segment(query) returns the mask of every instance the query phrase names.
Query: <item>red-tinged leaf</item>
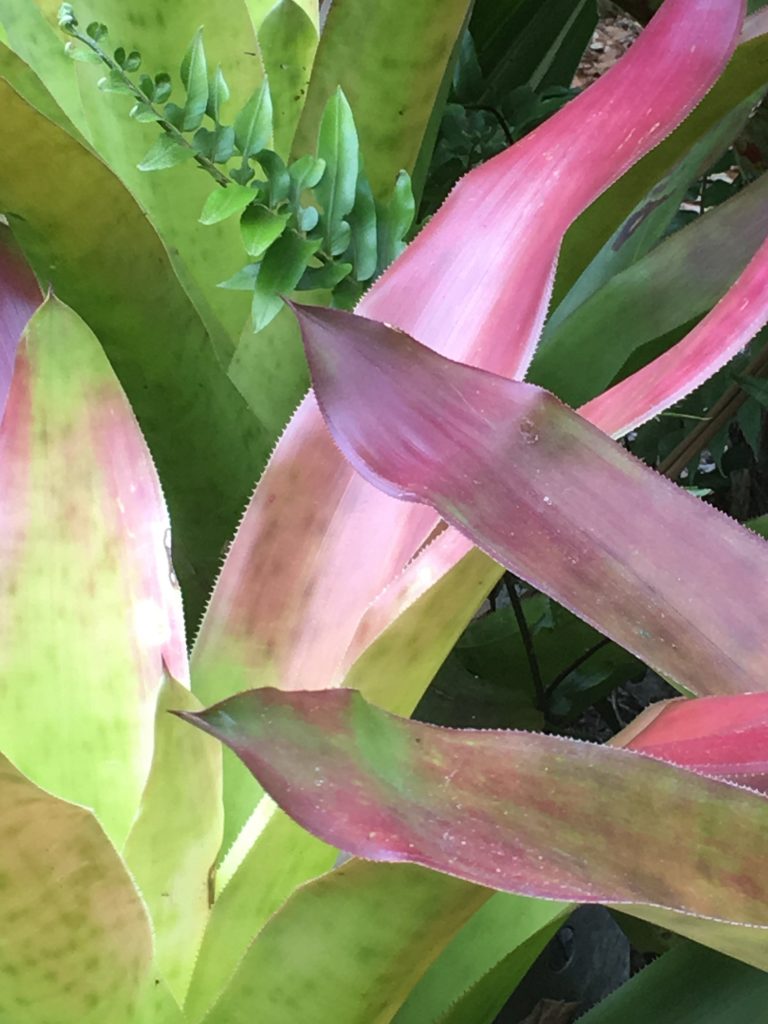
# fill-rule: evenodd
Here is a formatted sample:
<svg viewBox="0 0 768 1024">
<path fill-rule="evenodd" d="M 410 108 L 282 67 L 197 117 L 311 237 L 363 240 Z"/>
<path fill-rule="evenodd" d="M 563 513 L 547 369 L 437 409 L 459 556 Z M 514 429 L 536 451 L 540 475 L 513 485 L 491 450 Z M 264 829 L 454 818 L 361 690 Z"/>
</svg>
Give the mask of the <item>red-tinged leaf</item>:
<svg viewBox="0 0 768 1024">
<path fill-rule="evenodd" d="M 620 436 L 672 405 L 691 392 L 740 352 L 768 320 L 768 241 L 765 241 L 736 282 L 706 317 L 684 339 L 652 362 L 580 408 L 580 413 L 608 434 Z"/>
<path fill-rule="evenodd" d="M 756 691 L 766 688 L 768 645 L 764 624 L 768 615 L 768 548 L 760 538 L 673 485 L 542 389 L 452 362 L 389 327 L 341 311 L 297 307 L 318 400 L 335 439 L 351 463 L 366 479 L 394 497 L 431 505 L 441 516 L 498 561 L 571 610 L 663 674 L 699 694 Z"/>
<path fill-rule="evenodd" d="M 34 275 L 15 247 L 7 229 L 0 231 L 0 422 L 3 415 L 10 386 L 17 347 L 27 321 L 42 301 L 42 295 Z"/>
<path fill-rule="evenodd" d="M 710 697 L 693 700 L 674 700 L 651 706 L 617 737 L 618 745 L 643 752 L 708 776 L 723 778 L 765 793 L 768 786 L 768 692 Z"/>
<path fill-rule="evenodd" d="M 400 719 L 365 703 L 355 690 L 288 693 L 268 688 L 241 694 L 203 712 L 182 716 L 229 744 L 281 806 L 304 827 L 340 849 L 371 860 L 412 862 L 492 888 L 543 898 L 655 907 L 719 921 L 750 925 L 755 954 L 767 965 L 765 930 L 768 926 L 768 877 L 763 867 L 768 849 L 768 800 L 763 796 L 633 752 L 561 738 L 521 732 L 453 730 Z"/>
<path fill-rule="evenodd" d="M 514 377 L 524 371 L 544 316 L 558 249 L 567 226 L 594 197 L 682 120 L 720 74 L 738 36 L 743 13 L 741 0 L 670 0 L 619 65 L 523 141 L 467 176 L 418 238 L 366 295 L 359 309 L 366 315 L 393 322 L 446 354 Z M 312 399 L 305 401 L 278 445 L 241 525 L 203 624 L 194 657 L 195 690 L 207 702 L 255 682 L 288 688 L 329 685 L 367 609 L 428 538 L 438 521 L 430 510 L 398 507 L 352 475 L 327 439 Z M 311 504 L 299 498 L 311 493 Z"/>
</svg>

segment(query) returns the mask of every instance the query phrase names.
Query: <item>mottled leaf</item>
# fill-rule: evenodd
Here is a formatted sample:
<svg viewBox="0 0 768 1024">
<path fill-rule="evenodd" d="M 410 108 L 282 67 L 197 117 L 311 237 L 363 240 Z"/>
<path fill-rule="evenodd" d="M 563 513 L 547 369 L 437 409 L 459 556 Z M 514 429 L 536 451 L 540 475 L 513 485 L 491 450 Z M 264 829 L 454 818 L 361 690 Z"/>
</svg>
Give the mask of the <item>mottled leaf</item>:
<svg viewBox="0 0 768 1024">
<path fill-rule="evenodd" d="M 5 837 L 0 847 L 0 914 L 4 923 L 0 940 L 0 1019 L 17 1024 L 96 1024 L 134 1024 L 136 1005 L 151 984 L 152 938 L 145 908 L 130 876 L 110 841 L 88 810 L 57 799 L 31 783 L 4 757 L 0 757 L 0 826 Z M 154 1017 L 146 1024 L 161 1024 Z"/>
<path fill-rule="evenodd" d="M 187 666 L 181 598 L 171 564 L 169 521 L 154 467 L 132 412 L 95 337 L 72 311 L 50 297 L 28 324 L 21 343 L 0 436 L 0 666 L 4 713 L 0 721 L 0 746 L 28 776 L 57 795 L 90 806 L 114 842 L 121 844 L 135 815 L 152 756 L 155 706 L 166 663 L 177 679 L 187 681 Z"/>
<path fill-rule="evenodd" d="M 269 81 L 274 109 L 274 149 L 287 159 L 290 152 L 296 128 L 307 95 L 315 52 L 319 37 L 317 27 L 299 3 L 289 0 L 278 0 L 262 23 L 258 31 L 258 38 L 266 73 Z"/>
<path fill-rule="evenodd" d="M 652 919 L 668 911 L 697 919 L 700 930 L 719 936 L 718 922 L 741 926 L 739 936 L 753 963 L 767 967 L 765 932 L 768 927 L 768 887 L 764 870 L 768 798 L 630 751 L 530 733 L 446 729 L 400 719 L 365 703 L 354 690 L 288 693 L 266 688 L 238 695 L 202 713 L 183 716 L 228 744 L 258 777 L 274 798 L 304 827 L 347 852 L 376 861 L 416 863 L 496 889 L 545 898 L 626 905 Z"/>
</svg>

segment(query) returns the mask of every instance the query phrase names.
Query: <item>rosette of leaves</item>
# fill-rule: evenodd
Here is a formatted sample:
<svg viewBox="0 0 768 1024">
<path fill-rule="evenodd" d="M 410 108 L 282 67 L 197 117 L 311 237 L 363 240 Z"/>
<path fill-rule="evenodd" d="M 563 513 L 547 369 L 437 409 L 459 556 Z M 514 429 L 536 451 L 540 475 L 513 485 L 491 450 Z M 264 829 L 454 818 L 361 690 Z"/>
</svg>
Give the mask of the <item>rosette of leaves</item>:
<svg viewBox="0 0 768 1024">
<path fill-rule="evenodd" d="M 109 29 L 96 21 L 81 29 L 71 5 L 63 4 L 58 15 L 60 27 L 82 45 L 67 44 L 67 52 L 75 59 L 101 63 L 109 72 L 97 82 L 101 90 L 129 95 L 135 101 L 129 115 L 140 122 L 156 122 L 161 134 L 137 166 L 143 171 L 161 171 L 192 160 L 217 182 L 201 213 L 200 222 L 208 225 L 239 215 L 242 241 L 249 261 L 220 287 L 252 292 L 252 321 L 254 332 L 265 328 L 281 310 L 283 294 L 298 291 L 324 292 L 331 305 L 350 309 L 368 285 L 402 252 L 415 212 L 410 176 L 400 170 L 388 198 L 375 200 L 364 166 L 352 109 L 340 88 L 328 100 L 321 120 L 315 154 L 304 155 L 287 164 L 270 145 L 273 138 L 273 107 L 267 78 L 227 124 L 221 114 L 230 92 L 220 66 L 212 70 L 205 55 L 202 28 L 194 37 L 180 66 L 178 103 L 170 100 L 175 83 L 165 70 L 152 76 L 143 70 L 140 51 L 119 46 L 110 53 L 105 47 Z"/>
</svg>

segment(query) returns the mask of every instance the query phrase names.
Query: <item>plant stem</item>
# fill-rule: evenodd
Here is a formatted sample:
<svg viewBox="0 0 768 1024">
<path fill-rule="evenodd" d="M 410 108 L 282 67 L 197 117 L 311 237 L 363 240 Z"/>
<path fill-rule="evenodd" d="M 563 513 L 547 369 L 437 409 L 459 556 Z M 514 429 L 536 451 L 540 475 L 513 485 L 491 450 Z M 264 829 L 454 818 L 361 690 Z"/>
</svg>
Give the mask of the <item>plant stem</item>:
<svg viewBox="0 0 768 1024">
<path fill-rule="evenodd" d="M 548 701 L 559 685 L 573 672 L 600 650 L 611 642 L 609 638 L 604 637 L 593 645 L 579 657 L 572 662 L 551 681 L 545 688 L 545 696 Z"/>
<path fill-rule="evenodd" d="M 217 167 L 210 159 L 199 153 L 178 128 L 165 118 L 144 93 L 139 89 L 120 65 L 101 48 L 96 40 L 79 30 L 75 25 L 71 24 L 63 26 L 65 31 L 75 39 L 81 42 L 97 55 L 102 63 L 118 76 L 136 100 L 150 109 L 157 119 L 157 122 L 164 132 L 172 137 L 176 143 L 191 151 L 194 159 L 201 168 L 211 175 L 220 186 L 225 187 L 230 184 L 231 179 Z"/>
<path fill-rule="evenodd" d="M 684 439 L 660 464 L 658 468 L 659 472 L 675 480 L 691 461 L 738 411 L 748 397 L 737 383 L 728 388 L 713 406 L 707 419 L 694 428 Z M 754 376 L 768 376 L 768 345 L 753 358 L 744 371 L 745 375 Z"/>
<path fill-rule="evenodd" d="M 519 630 L 527 658 L 534 687 L 536 708 L 544 712 L 546 698 L 544 686 L 539 665 L 535 651 L 532 637 L 525 616 L 521 601 L 516 589 L 516 578 L 510 573 L 504 573 L 504 583 Z"/>
</svg>

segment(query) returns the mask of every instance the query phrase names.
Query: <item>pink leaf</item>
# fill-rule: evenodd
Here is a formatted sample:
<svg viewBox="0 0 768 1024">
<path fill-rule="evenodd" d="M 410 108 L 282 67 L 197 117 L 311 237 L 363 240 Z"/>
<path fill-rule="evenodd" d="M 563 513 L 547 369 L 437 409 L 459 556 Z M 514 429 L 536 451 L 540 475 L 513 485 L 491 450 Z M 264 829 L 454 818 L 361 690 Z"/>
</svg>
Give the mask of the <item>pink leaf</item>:
<svg viewBox="0 0 768 1024">
<path fill-rule="evenodd" d="M 318 400 L 332 434 L 351 463 L 366 479 L 394 497 L 429 505 L 496 560 L 551 596 L 656 669 L 697 693 L 743 692 L 764 689 L 768 665 L 768 640 L 764 626 L 768 613 L 768 549 L 762 539 L 668 482 L 544 390 L 453 362 L 388 327 L 344 312 L 297 307 Z"/>
<path fill-rule="evenodd" d="M 494 888 L 549 899 L 653 906 L 723 921 L 768 928 L 768 877 L 764 869 L 768 831 L 768 801 L 765 797 L 633 752 L 556 737 L 516 732 L 447 729 L 401 719 L 366 704 L 355 690 L 294 693 L 263 689 L 242 694 L 200 713 L 181 714 L 230 746 L 283 808 L 305 828 L 344 851 L 373 860 L 415 863 Z M 765 948 L 765 935 L 754 933 L 753 942 Z"/>
<path fill-rule="evenodd" d="M 675 127 L 708 90 L 723 69 L 737 39 L 743 16 L 742 0 L 669 0 L 619 65 L 530 136 L 463 179 L 430 224 L 365 297 L 359 309 L 366 315 L 395 323 L 446 354 L 510 376 L 522 375 L 531 355 L 546 309 L 559 246 L 569 224 L 601 191 Z M 288 687 L 329 685 L 344 659 L 365 610 L 399 573 L 436 527 L 436 515 L 425 508 L 398 507 L 352 474 L 328 440 L 311 397 L 300 408 L 280 442 L 247 511 L 220 578 L 194 651 L 195 690 L 208 701 L 256 681 Z"/>
<path fill-rule="evenodd" d="M 580 413 L 608 434 L 620 436 L 672 405 L 695 389 L 735 356 L 749 342 L 768 320 L 768 241 L 765 241 L 736 282 L 708 315 L 687 336 L 668 351 L 603 394 L 593 399 L 580 408 Z"/>
<path fill-rule="evenodd" d="M 653 756 L 709 776 L 722 778 L 765 792 L 768 787 L 768 693 L 752 693 L 663 702 L 647 709 L 617 739 L 623 747 L 645 752 Z"/>
</svg>

